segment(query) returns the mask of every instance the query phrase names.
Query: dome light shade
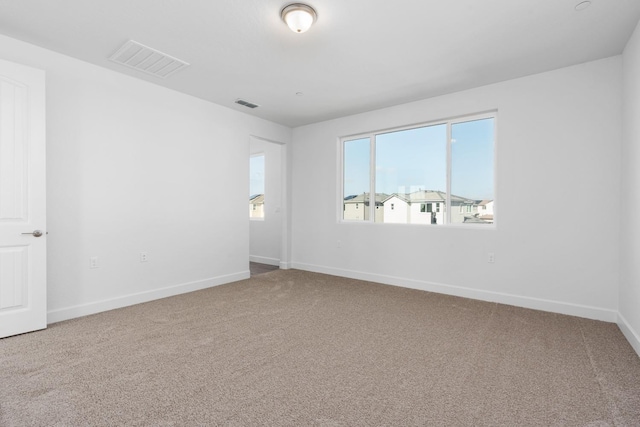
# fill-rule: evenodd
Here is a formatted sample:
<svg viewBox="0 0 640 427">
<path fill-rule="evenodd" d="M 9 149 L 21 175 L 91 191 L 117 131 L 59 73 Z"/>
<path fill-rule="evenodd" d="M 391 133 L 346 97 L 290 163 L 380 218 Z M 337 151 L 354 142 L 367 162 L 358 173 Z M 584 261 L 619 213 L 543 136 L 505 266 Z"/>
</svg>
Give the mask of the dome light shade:
<svg viewBox="0 0 640 427">
<path fill-rule="evenodd" d="M 297 33 L 302 33 L 308 30 L 317 19 L 317 13 L 313 8 L 305 4 L 299 3 L 293 3 L 283 8 L 281 12 L 281 16 L 283 20 L 289 27 L 293 31 Z"/>
</svg>

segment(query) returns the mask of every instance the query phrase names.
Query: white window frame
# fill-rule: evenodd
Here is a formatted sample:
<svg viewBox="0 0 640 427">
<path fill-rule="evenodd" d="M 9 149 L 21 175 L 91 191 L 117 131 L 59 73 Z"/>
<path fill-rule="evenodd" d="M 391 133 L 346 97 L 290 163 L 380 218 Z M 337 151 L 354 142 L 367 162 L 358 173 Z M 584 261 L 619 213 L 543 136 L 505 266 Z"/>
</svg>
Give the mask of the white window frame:
<svg viewBox="0 0 640 427">
<path fill-rule="evenodd" d="M 354 220 L 344 219 L 343 211 L 344 203 L 344 143 L 350 141 L 369 138 L 370 148 L 369 165 L 370 180 L 369 197 L 375 201 L 376 190 L 375 179 L 376 162 L 375 155 L 375 139 L 377 135 L 439 125 L 447 125 L 446 170 L 446 201 L 444 201 L 445 217 L 445 224 L 438 224 L 438 227 L 449 227 L 473 229 L 495 229 L 497 224 L 497 133 L 498 110 L 491 111 L 420 123 L 343 136 L 338 138 L 338 187 L 339 202 L 337 211 L 339 223 L 362 224 L 375 224 L 375 203 L 370 203 L 369 210 L 369 220 Z M 493 119 L 493 200 L 493 222 L 488 224 L 451 223 L 452 214 L 451 195 L 452 141 L 452 126 L 461 123 L 476 121 L 486 119 Z M 424 227 L 426 225 L 413 223 L 405 224 L 383 223 L 378 224 Z"/>
</svg>

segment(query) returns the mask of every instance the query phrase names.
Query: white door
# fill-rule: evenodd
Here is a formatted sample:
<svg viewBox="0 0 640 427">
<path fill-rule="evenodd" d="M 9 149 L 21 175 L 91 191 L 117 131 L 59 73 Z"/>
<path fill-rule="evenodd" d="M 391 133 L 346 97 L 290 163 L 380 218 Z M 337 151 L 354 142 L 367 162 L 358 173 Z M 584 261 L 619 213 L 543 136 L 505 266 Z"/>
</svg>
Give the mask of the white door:
<svg viewBox="0 0 640 427">
<path fill-rule="evenodd" d="M 45 142 L 45 75 L 43 71 L 5 61 L 0 60 L 0 338 L 40 329 L 46 328 L 46 209 Z"/>
</svg>

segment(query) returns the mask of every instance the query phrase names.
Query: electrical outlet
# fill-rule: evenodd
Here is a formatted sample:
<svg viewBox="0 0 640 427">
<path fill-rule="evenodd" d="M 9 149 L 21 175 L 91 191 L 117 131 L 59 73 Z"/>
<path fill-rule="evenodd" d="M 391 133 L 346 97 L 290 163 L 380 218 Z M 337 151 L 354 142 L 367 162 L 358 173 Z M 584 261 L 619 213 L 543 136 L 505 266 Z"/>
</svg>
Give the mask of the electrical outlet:
<svg viewBox="0 0 640 427">
<path fill-rule="evenodd" d="M 140 262 L 148 262 L 148 253 L 146 252 L 140 252 Z"/>
<path fill-rule="evenodd" d="M 493 252 L 489 252 L 488 255 L 487 262 L 490 263 L 495 263 L 495 253 Z"/>
<path fill-rule="evenodd" d="M 90 257 L 89 267 L 90 269 L 94 269 L 99 267 L 99 258 L 96 256 L 92 257 Z"/>
</svg>

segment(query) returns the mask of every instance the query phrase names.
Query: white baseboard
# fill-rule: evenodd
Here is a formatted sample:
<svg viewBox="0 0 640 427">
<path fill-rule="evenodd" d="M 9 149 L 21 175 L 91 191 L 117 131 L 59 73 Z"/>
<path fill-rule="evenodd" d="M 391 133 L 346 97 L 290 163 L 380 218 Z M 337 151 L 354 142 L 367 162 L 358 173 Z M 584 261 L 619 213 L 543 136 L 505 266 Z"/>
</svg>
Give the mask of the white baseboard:
<svg viewBox="0 0 640 427">
<path fill-rule="evenodd" d="M 47 314 L 47 323 L 49 324 L 110 310 L 124 307 L 190 292 L 250 278 L 250 271 L 248 271 L 196 281 L 122 296 L 106 300 L 97 301 L 75 306 L 49 311 Z"/>
<path fill-rule="evenodd" d="M 640 334 L 632 328 L 622 314 L 618 313 L 618 320 L 617 322 L 618 326 L 637 354 L 640 356 Z"/>
<path fill-rule="evenodd" d="M 279 264 L 279 268 L 283 270 L 286 270 L 290 268 L 290 263 L 286 262 L 280 262 Z"/>
<path fill-rule="evenodd" d="M 445 284 L 398 277 L 375 274 L 303 263 L 293 262 L 292 268 L 361 280 L 414 289 L 486 301 L 556 313 L 615 323 L 619 320 L 617 311 L 595 307 L 516 295 Z"/>
<path fill-rule="evenodd" d="M 265 257 L 253 255 L 250 255 L 249 259 L 252 262 L 276 266 L 280 266 L 280 260 L 275 258 Z"/>
</svg>

